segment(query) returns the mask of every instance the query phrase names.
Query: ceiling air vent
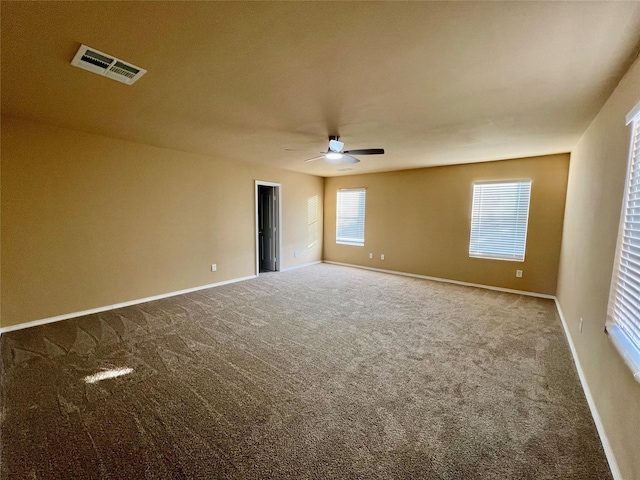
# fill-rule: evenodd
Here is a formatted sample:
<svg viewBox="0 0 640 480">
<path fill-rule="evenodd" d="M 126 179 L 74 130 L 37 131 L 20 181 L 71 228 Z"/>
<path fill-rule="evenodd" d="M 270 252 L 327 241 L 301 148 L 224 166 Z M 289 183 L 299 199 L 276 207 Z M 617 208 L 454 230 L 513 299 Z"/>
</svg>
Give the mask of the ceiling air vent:
<svg viewBox="0 0 640 480">
<path fill-rule="evenodd" d="M 131 85 L 147 72 L 147 71 L 109 55 L 82 44 L 71 63 L 73 65 L 98 74 L 103 75 L 123 83 Z"/>
</svg>

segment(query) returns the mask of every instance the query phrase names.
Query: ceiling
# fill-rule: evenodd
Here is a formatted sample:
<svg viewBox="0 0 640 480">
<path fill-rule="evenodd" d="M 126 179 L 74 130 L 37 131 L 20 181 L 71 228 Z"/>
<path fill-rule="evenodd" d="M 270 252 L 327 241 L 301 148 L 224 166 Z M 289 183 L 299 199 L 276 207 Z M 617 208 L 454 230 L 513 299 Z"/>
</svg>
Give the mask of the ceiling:
<svg viewBox="0 0 640 480">
<path fill-rule="evenodd" d="M 322 176 L 342 175 L 338 168 L 351 167 L 350 174 L 523 157 L 571 151 L 638 53 L 640 41 L 640 3 L 636 2 L 256 2 L 1 2 L 1 96 L 2 114 L 127 140 L 235 161 L 246 161 Z M 69 65 L 81 42 L 149 71 L 131 87 Z M 303 162 L 327 148 L 327 136 L 338 133 L 346 149 L 385 148 L 385 156 L 363 156 L 357 165 L 331 165 L 324 161 Z"/>
</svg>

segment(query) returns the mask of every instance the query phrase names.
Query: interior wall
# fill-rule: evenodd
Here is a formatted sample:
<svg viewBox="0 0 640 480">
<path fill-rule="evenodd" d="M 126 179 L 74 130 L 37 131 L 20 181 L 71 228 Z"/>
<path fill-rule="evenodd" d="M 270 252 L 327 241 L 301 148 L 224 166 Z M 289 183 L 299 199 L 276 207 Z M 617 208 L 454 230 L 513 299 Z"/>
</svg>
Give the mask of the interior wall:
<svg viewBox="0 0 640 480">
<path fill-rule="evenodd" d="M 640 61 L 637 59 L 572 152 L 568 186 L 562 251 L 557 295 L 590 390 L 623 478 L 628 479 L 640 479 L 640 453 L 638 439 L 640 428 L 640 387 L 605 334 L 604 330 L 628 160 L 631 126 L 625 126 L 625 116 L 640 100 Z M 584 320 L 582 333 L 578 330 L 580 318 Z"/>
<path fill-rule="evenodd" d="M 1 280 L 2 276 L 1 271 L 1 260 L 0 263 L 0 327 L 2 324 L 2 307 L 1 292 L 2 290 L 1 285 Z M 1 211 L 2 213 L 1 204 L 1 193 L 2 189 L 0 188 L 0 260 L 1 258 L 1 246 L 2 242 L 1 229 L 2 224 Z M 0 176 L 0 186 L 1 188 L 1 174 Z M 0 173 L 1 171 L 1 162 L 0 160 Z M 0 153 L 0 157 L 1 159 L 1 155 Z M 1 151 L 1 146 L 0 149 Z"/>
<path fill-rule="evenodd" d="M 255 180 L 282 183 L 282 268 L 288 268 L 322 259 L 323 178 L 217 159 L 103 137 L 11 118 L 2 118 L 1 243 L 2 326 L 8 326 L 243 277 L 255 275 Z M 217 263 L 217 272 L 211 272 L 211 263 Z"/>
<path fill-rule="evenodd" d="M 541 157 L 341 177 L 328 178 L 325 182 L 325 229 L 324 256 L 326 260 L 506 288 L 555 295 L 569 159 L 568 153 Z M 473 183 L 480 180 L 532 179 L 530 212 L 525 260 L 521 262 L 470 258 L 468 254 Z M 365 247 L 336 244 L 336 198 L 338 189 L 366 187 Z M 516 269 L 523 270 L 523 278 L 516 278 Z M 368 258 L 369 253 L 375 254 L 373 259 Z"/>
</svg>

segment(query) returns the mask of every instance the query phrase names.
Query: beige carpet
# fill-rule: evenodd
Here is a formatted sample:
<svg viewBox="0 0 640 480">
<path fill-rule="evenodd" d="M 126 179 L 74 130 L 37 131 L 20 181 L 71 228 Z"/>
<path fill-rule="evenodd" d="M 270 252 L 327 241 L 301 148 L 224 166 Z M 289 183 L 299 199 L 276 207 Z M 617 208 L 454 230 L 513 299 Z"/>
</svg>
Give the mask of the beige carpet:
<svg viewBox="0 0 640 480">
<path fill-rule="evenodd" d="M 2 381 L 1 467 L 3 479 L 208 479 L 227 478 L 250 479 L 608 479 L 610 473 L 552 301 L 322 264 L 230 285 L 1 335 Z M 89 376 L 102 372 L 122 375 L 100 380 Z"/>
</svg>

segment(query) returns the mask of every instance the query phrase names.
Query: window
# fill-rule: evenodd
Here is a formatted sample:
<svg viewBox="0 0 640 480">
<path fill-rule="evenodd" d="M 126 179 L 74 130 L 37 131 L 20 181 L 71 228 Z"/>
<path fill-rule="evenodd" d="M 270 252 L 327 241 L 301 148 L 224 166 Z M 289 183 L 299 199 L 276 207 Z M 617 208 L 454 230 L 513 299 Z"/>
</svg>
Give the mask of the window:
<svg viewBox="0 0 640 480">
<path fill-rule="evenodd" d="M 349 245 L 364 246 L 364 235 L 365 201 L 366 191 L 363 187 L 358 189 L 342 189 L 338 190 L 337 194 L 336 243 Z"/>
<path fill-rule="evenodd" d="M 518 261 L 524 261 L 531 186 L 531 181 L 480 182 L 474 183 L 469 252 L 470 257 Z"/>
<path fill-rule="evenodd" d="M 638 104 L 627 117 L 628 123 L 632 123 L 632 131 L 627 178 L 614 267 L 606 330 L 609 336 L 631 369 L 636 380 L 640 382 L 640 104 Z"/>
</svg>

